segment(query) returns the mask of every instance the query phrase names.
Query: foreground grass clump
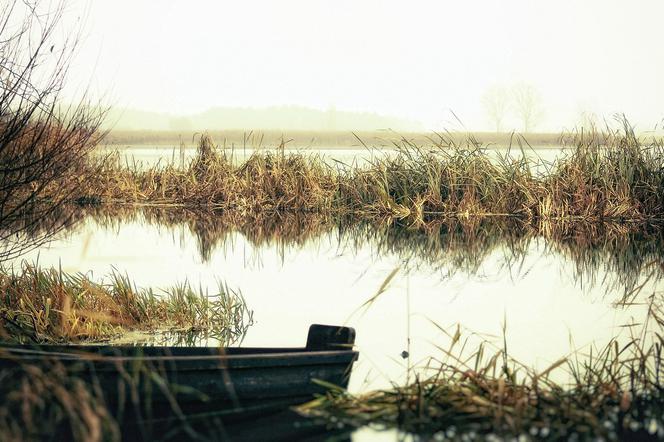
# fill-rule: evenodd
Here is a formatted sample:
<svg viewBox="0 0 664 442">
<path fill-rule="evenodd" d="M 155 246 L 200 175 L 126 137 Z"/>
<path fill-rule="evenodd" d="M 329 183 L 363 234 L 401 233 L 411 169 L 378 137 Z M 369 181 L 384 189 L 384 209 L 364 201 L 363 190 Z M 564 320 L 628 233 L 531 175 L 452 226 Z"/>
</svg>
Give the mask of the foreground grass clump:
<svg viewBox="0 0 664 442">
<path fill-rule="evenodd" d="M 57 434 L 57 440 L 98 441 L 121 441 L 121 430 L 117 421 L 108 409 L 101 393 L 87 382 L 75 376 L 70 376 L 61 365 L 42 366 L 17 364 L 15 368 L 0 371 L 0 376 L 3 381 L 0 385 L 0 394 L 3 399 L 0 409 L 0 430 L 3 440 L 14 441 L 44 440 Z"/>
<path fill-rule="evenodd" d="M 486 358 L 484 344 L 470 357 L 462 355 L 469 341 L 461 341 L 458 328 L 449 350 L 441 348 L 444 358 L 430 361 L 415 377 L 415 381 L 403 386 L 395 385 L 393 389 L 356 395 L 331 387 L 328 393 L 299 408 L 302 413 L 352 427 L 370 426 L 379 429 L 396 428 L 404 432 L 417 434 L 424 440 L 599 440 L 661 440 L 664 436 L 664 386 L 662 382 L 662 347 L 664 341 L 660 333 L 651 331 L 620 345 L 616 339 L 604 348 L 584 355 L 562 358 L 543 371 L 530 370 L 508 357 L 506 349 Z M 660 317 L 653 315 L 660 331 L 663 324 Z"/>
<path fill-rule="evenodd" d="M 209 296 L 201 290 L 195 292 L 188 283 L 179 284 L 161 294 L 157 294 L 151 289 L 139 289 L 132 285 L 128 277 L 114 271 L 106 282 L 95 282 L 84 274 L 68 274 L 56 269 L 44 269 L 24 263 L 18 272 L 0 268 L 0 323 L 3 340 L 23 342 L 60 342 L 109 340 L 131 330 L 154 331 L 167 329 L 192 332 L 202 332 L 227 344 L 241 338 L 252 321 L 252 313 L 248 309 L 241 295 L 222 285 L 217 295 Z"/>
<path fill-rule="evenodd" d="M 659 388 L 636 396 L 618 391 L 610 384 L 580 386 L 572 390 L 542 387 L 535 385 L 514 385 L 502 378 L 493 379 L 482 376 L 464 380 L 460 375 L 450 378 L 441 373 L 440 378 L 421 381 L 407 387 L 356 397 L 337 392 L 300 408 L 305 415 L 321 417 L 355 427 L 368 425 L 378 429 L 397 428 L 405 432 L 418 434 L 425 439 L 427 434 L 434 440 L 500 440 L 521 436 L 525 440 L 603 440 L 636 440 L 660 440 L 664 436 L 662 414 L 664 410 L 664 398 Z"/>
<path fill-rule="evenodd" d="M 235 162 L 232 150 L 220 149 L 205 134 L 200 140 L 197 158 L 183 169 L 170 165 L 149 168 L 125 167 L 117 160 L 94 165 L 95 173 L 87 192 L 102 201 L 225 209 L 245 213 L 256 211 L 312 212 L 370 219 L 389 217 L 406 220 L 413 224 L 451 217 L 488 216 L 517 217 L 526 221 L 577 220 L 592 221 L 661 219 L 664 215 L 664 148 L 658 139 L 647 142 L 638 138 L 626 121 L 620 130 L 576 134 L 565 139 L 571 146 L 571 153 L 552 162 L 543 161 L 521 138 L 517 155 L 499 154 L 471 138 L 464 143 L 443 134 L 423 146 L 405 138 L 393 146 L 392 154 L 378 155 L 364 165 L 329 164 L 316 155 L 286 154 L 282 146 L 276 150 L 255 153 L 245 162 Z"/>
<path fill-rule="evenodd" d="M 2 362 L 0 390 L 0 432 L 3 441 L 27 441 L 58 440 L 93 442 L 131 440 L 217 440 L 219 420 L 213 418 L 197 425 L 195 431 L 179 405 L 180 394 L 191 398 L 194 394 L 203 404 L 206 400 L 204 392 L 183 389 L 161 364 L 154 364 L 144 359 L 125 366 L 122 362 L 117 365 L 116 382 L 103 386 L 95 373 L 92 362 L 94 355 L 90 354 L 91 360 L 82 360 L 75 364 L 64 364 L 57 355 L 52 358 L 44 354 L 37 363 L 27 362 L 0 349 L 0 358 Z"/>
</svg>

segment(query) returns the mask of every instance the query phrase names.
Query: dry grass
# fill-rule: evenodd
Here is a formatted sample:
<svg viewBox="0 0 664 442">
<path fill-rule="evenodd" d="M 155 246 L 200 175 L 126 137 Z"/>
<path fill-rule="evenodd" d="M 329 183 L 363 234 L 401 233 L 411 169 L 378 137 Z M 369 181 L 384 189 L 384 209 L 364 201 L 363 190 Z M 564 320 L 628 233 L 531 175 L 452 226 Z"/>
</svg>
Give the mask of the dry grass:
<svg viewBox="0 0 664 442">
<path fill-rule="evenodd" d="M 320 417 L 352 427 L 371 426 L 378 429 L 393 428 L 416 434 L 424 440 L 562 440 L 661 440 L 664 436 L 664 400 L 662 380 L 662 348 L 664 341 L 660 333 L 663 326 L 660 294 L 657 301 L 651 299 L 650 322 L 655 324 L 652 330 L 647 330 L 625 342 L 613 341 L 605 347 L 562 358 L 538 373 L 509 358 L 507 345 L 492 354 L 488 343 L 480 343 L 473 354 L 467 354 L 471 345 L 458 329 L 449 333 L 450 346 L 440 346 L 440 357 L 430 359 L 411 383 L 388 390 L 356 395 L 331 387 L 328 393 L 299 408 L 304 415 Z M 554 375 L 572 379 L 569 383 L 554 380 Z"/>
<path fill-rule="evenodd" d="M 26 365 L 17 363 L 15 368 L 0 371 L 0 393 L 3 399 L 0 409 L 0 433 L 5 441 L 31 441 L 44 440 L 50 435 L 57 435 L 59 440 L 95 441 L 119 441 L 121 432 L 118 423 L 109 411 L 102 395 L 88 383 L 77 377 L 69 375 L 60 364 Z"/>
<path fill-rule="evenodd" d="M 0 271 L 0 322 L 4 340 L 23 342 L 70 342 L 106 340 L 117 337 L 130 330 L 148 331 L 167 328 L 172 330 L 204 332 L 210 336 L 218 338 L 224 346 L 242 338 L 247 328 L 252 322 L 252 313 L 248 309 L 241 295 L 221 285 L 218 294 L 209 296 L 201 290 L 195 292 L 188 283 L 177 285 L 159 295 L 150 289 L 139 289 L 132 285 L 128 277 L 113 271 L 107 282 L 96 282 L 84 274 L 71 275 L 56 269 L 42 269 L 33 265 L 23 264 L 19 272 L 4 269 Z"/>
<path fill-rule="evenodd" d="M 315 213 L 371 219 L 387 217 L 402 219 L 414 225 L 437 219 L 478 216 L 518 217 L 523 220 L 564 221 L 617 221 L 662 219 L 664 206 L 664 149 L 658 140 L 647 143 L 637 138 L 629 125 L 625 123 L 621 130 L 575 135 L 573 153 L 548 165 L 533 155 L 495 157 L 480 142 L 471 138 L 462 143 L 444 134 L 431 139 L 428 145 L 419 145 L 405 138 L 393 146 L 400 153 L 390 156 L 380 156 L 367 166 L 331 165 L 314 155 L 286 154 L 282 147 L 275 152 L 254 153 L 245 163 L 235 164 L 232 151 L 218 149 L 207 135 L 200 138 L 198 158 L 188 167 L 161 166 L 142 170 L 122 166 L 111 158 L 106 161 L 83 196 L 93 196 L 107 202 L 216 208 L 244 213 L 259 211 Z M 542 169 L 549 171 L 543 175 L 534 172 Z M 522 145 L 523 152 L 530 147 Z"/>
</svg>

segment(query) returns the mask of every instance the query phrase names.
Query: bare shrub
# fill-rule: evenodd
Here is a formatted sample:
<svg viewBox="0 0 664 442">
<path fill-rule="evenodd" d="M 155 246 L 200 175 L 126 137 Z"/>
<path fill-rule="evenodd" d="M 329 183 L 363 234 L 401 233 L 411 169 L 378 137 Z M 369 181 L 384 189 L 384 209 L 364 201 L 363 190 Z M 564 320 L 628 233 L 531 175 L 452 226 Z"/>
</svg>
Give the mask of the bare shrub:
<svg viewBox="0 0 664 442">
<path fill-rule="evenodd" d="M 84 167 L 84 159 L 97 142 L 100 135 L 98 130 L 105 112 L 89 105 L 85 96 L 77 104 L 61 105 L 61 98 L 70 64 L 79 42 L 79 31 L 71 31 L 62 39 L 58 32 L 63 18 L 64 2 L 44 6 L 38 1 L 23 1 L 13 0 L 0 7 L 0 240 L 5 246 L 0 252 L 0 260 L 14 256 L 34 244 L 28 244 L 21 234 L 25 225 L 22 219 L 38 220 L 47 216 L 71 196 L 74 190 L 83 184 L 83 174 L 73 172 Z"/>
</svg>

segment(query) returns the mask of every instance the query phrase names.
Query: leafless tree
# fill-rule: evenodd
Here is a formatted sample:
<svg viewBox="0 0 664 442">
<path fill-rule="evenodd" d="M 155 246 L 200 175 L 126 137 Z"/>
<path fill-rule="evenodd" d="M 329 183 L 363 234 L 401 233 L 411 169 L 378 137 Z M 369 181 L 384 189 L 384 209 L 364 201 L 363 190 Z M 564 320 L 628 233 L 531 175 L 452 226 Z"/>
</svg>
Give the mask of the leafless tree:
<svg viewBox="0 0 664 442">
<path fill-rule="evenodd" d="M 496 132 L 500 132 L 502 129 L 502 125 L 508 111 L 509 111 L 510 98 L 507 88 L 497 85 L 492 85 L 485 93 L 482 98 L 482 103 L 489 119 L 494 125 Z"/>
<path fill-rule="evenodd" d="M 542 116 L 542 99 L 536 88 L 530 84 L 524 83 L 519 83 L 513 86 L 513 100 L 515 113 L 522 122 L 523 131 L 527 133 L 534 129 L 539 122 Z"/>
<path fill-rule="evenodd" d="M 61 97 L 70 64 L 78 46 L 80 33 L 75 30 L 62 37 L 60 32 L 64 11 L 64 2 L 56 4 L 24 0 L 10 0 L 0 7 L 0 261 L 12 257 L 37 243 L 46 236 L 46 232 L 38 238 L 25 236 L 38 224 L 62 211 L 61 205 L 70 198 L 80 184 L 80 176 L 74 173 L 83 166 L 85 157 L 98 141 L 99 129 L 104 113 L 89 105 L 83 96 L 78 104 L 61 106 Z M 61 217 L 56 217 L 59 225 L 65 222 Z M 58 230 L 56 224 L 51 230 Z"/>
</svg>

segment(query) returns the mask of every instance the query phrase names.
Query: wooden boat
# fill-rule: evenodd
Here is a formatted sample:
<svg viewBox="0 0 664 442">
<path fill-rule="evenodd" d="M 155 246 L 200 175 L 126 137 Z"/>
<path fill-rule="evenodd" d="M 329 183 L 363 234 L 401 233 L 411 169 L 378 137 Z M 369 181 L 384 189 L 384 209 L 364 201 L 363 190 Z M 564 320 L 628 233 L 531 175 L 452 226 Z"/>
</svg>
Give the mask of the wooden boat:
<svg viewBox="0 0 664 442">
<path fill-rule="evenodd" d="M 353 350 L 355 332 L 352 328 L 314 324 L 310 326 L 305 347 L 289 348 L 150 347 L 97 345 L 20 345 L 0 344 L 0 371 L 26 364 L 43 366 L 45 370 L 65 367 L 67 374 L 88 381 L 102 393 L 106 402 L 120 414 L 137 415 L 127 410 L 140 406 L 142 417 L 148 409 L 151 419 L 171 418 L 174 412 L 178 415 L 208 414 L 212 410 L 217 415 L 244 413 L 264 413 L 266 409 L 276 409 L 306 401 L 325 389 L 322 385 L 331 384 L 346 388 L 352 367 L 359 354 Z"/>
</svg>

